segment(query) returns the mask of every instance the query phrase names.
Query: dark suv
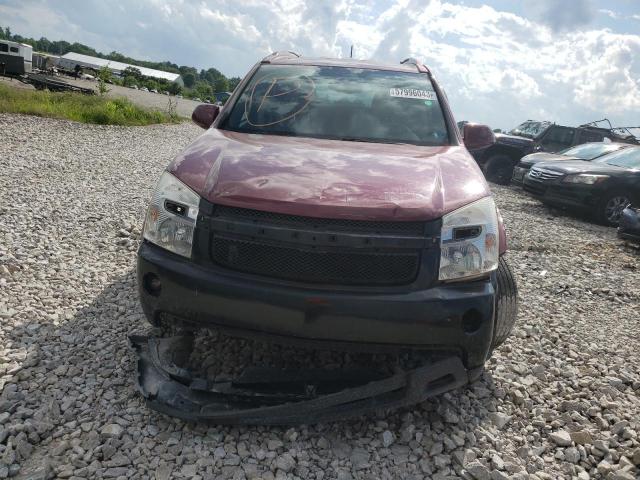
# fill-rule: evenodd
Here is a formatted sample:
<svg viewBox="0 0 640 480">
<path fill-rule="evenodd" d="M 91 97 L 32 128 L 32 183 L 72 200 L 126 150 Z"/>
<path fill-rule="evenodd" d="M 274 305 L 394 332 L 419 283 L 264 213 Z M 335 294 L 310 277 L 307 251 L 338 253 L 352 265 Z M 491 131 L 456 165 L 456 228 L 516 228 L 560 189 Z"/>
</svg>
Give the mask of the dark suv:
<svg viewBox="0 0 640 480">
<path fill-rule="evenodd" d="M 151 337 L 133 339 L 139 355 L 139 387 L 153 408 L 184 418 L 246 423 L 308 423 L 374 408 L 406 405 L 477 379 L 492 351 L 507 338 L 516 318 L 516 283 L 504 258 L 506 239 L 503 223 L 482 173 L 465 147 L 443 92 L 427 68 L 411 58 L 397 65 L 351 60 L 305 58 L 289 53 L 275 53 L 254 66 L 222 109 L 214 105 L 198 105 L 192 119 L 207 130 L 166 168 L 153 195 L 144 226 L 144 240 L 138 252 L 138 277 L 142 307 L 152 325 L 171 325 L 192 330 L 209 326 L 239 335 L 307 346 L 378 352 L 418 352 L 429 361 L 387 377 L 353 376 L 327 385 L 327 376 L 334 378 L 342 372 L 293 374 L 297 383 L 291 387 L 291 372 L 263 373 L 219 383 L 194 378 L 172 361 L 191 352 L 190 341 Z M 490 145 L 494 139 L 489 127 L 471 124 L 464 126 L 466 144 L 475 149 Z"/>
<path fill-rule="evenodd" d="M 559 125 L 546 121 L 527 120 L 507 134 L 496 134 L 496 143 L 489 147 L 472 153 L 489 181 L 500 184 L 509 184 L 513 174 L 513 169 L 523 156 L 536 152 L 543 152 L 556 153 L 575 145 L 591 142 L 601 142 L 606 138 L 615 142 L 638 143 L 634 137 L 618 134 L 611 129 L 599 127 L 592 125 L 584 125 L 577 127 L 571 127 Z"/>
</svg>

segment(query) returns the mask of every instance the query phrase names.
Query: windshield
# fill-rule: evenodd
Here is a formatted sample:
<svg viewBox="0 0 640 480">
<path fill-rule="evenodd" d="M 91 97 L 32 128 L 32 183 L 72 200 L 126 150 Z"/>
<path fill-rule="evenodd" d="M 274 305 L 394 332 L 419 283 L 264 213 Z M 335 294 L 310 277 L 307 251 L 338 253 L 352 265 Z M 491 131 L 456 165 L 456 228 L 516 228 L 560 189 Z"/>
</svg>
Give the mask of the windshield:
<svg viewBox="0 0 640 480">
<path fill-rule="evenodd" d="M 220 128 L 241 132 L 386 143 L 404 143 L 420 145 L 446 145 L 450 143 L 443 112 L 430 80 L 426 74 L 353 68 L 289 65 L 262 65 L 247 84 L 229 115 Z"/>
<path fill-rule="evenodd" d="M 546 121 L 526 121 L 521 124 L 509 132 L 509 134 L 514 135 L 530 138 L 534 139 L 540 136 L 551 124 L 550 122 Z"/>
<path fill-rule="evenodd" d="M 587 143 L 572 147 L 560 152 L 563 155 L 569 156 L 585 160 L 590 160 L 615 151 L 620 150 L 624 146 L 614 143 L 604 143 L 600 142 L 596 143 Z"/>
<path fill-rule="evenodd" d="M 615 166 L 632 169 L 640 169 L 640 148 L 627 148 L 604 156 L 595 162 L 604 163 Z"/>
</svg>

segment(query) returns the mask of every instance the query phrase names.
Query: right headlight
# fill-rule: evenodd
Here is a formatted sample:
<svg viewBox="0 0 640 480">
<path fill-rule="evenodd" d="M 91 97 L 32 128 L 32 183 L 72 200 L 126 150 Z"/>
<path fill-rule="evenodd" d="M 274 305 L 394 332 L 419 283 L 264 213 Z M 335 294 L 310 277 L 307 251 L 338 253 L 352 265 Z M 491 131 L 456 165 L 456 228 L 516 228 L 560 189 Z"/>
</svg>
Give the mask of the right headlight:
<svg viewBox="0 0 640 480">
<path fill-rule="evenodd" d="M 481 276 L 498 268 L 499 256 L 499 231 L 497 210 L 492 197 L 485 197 L 450 213 L 444 216 L 441 234 L 441 254 L 439 274 L 439 280 L 458 280 Z"/>
<path fill-rule="evenodd" d="M 561 182 L 575 184 L 593 185 L 604 181 L 609 178 L 609 175 L 587 174 L 570 174 L 565 177 Z"/>
<path fill-rule="evenodd" d="M 143 238 L 161 247 L 180 255 L 187 257 L 191 256 L 195 224 L 198 214 L 200 197 L 187 186 L 170 173 L 165 171 L 161 176 L 152 197 L 144 223 Z"/>
</svg>

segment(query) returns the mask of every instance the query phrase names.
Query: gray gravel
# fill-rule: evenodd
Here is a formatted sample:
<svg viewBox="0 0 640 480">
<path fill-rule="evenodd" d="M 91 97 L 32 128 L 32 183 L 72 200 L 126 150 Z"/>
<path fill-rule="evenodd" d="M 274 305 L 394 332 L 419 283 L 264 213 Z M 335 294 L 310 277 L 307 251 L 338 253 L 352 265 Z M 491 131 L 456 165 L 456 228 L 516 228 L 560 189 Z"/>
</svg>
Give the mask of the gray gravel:
<svg viewBox="0 0 640 480">
<path fill-rule="evenodd" d="M 82 478 L 385 479 L 458 478 L 477 479 L 636 478 L 640 461 L 640 364 L 639 335 L 640 273 L 638 252 L 615 239 L 615 231 L 550 211 L 513 188 L 495 187 L 495 194 L 511 235 L 510 259 L 521 289 L 521 315 L 513 336 L 490 360 L 486 373 L 478 383 L 408 409 L 378 414 L 341 423 L 290 428 L 242 428 L 193 425 L 152 413 L 144 405 L 133 387 L 134 357 L 127 345 L 126 334 L 146 328 L 136 297 L 134 268 L 139 225 L 147 198 L 160 172 L 174 154 L 200 133 L 190 124 L 130 128 L 90 126 L 64 121 L 0 114 L 0 128 L 4 138 L 0 206 L 0 478 Z"/>
</svg>

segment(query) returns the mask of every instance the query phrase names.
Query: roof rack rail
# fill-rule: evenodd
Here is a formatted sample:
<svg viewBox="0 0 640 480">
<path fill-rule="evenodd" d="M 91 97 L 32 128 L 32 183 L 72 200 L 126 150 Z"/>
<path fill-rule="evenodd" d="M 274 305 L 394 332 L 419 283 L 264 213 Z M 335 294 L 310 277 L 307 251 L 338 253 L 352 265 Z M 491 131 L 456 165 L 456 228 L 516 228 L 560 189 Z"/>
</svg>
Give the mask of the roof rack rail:
<svg viewBox="0 0 640 480">
<path fill-rule="evenodd" d="M 416 59 L 412 57 L 408 57 L 400 62 L 402 64 L 410 64 L 415 65 L 418 71 L 422 73 L 430 73 L 430 70 L 423 64 Z"/>
<path fill-rule="evenodd" d="M 301 56 L 301 55 L 295 52 L 291 51 L 276 51 L 263 58 L 262 63 L 270 63 L 271 60 L 284 57 L 284 58 L 291 57 L 295 57 L 297 58 Z"/>
</svg>

